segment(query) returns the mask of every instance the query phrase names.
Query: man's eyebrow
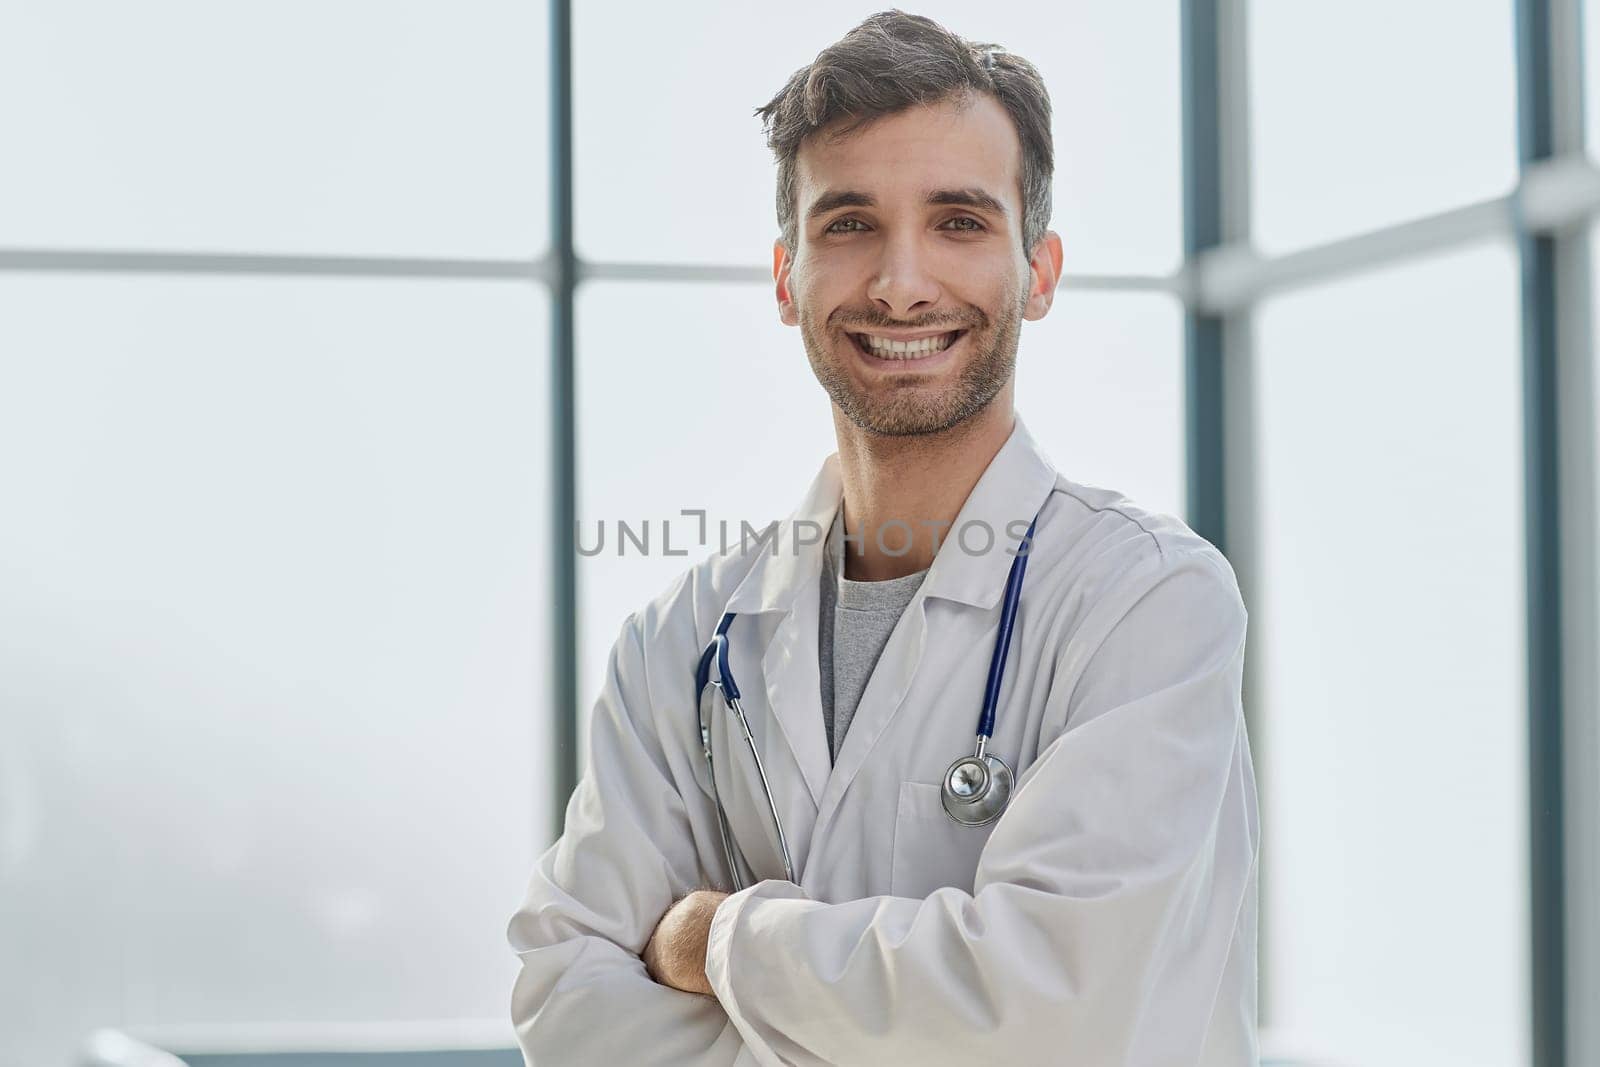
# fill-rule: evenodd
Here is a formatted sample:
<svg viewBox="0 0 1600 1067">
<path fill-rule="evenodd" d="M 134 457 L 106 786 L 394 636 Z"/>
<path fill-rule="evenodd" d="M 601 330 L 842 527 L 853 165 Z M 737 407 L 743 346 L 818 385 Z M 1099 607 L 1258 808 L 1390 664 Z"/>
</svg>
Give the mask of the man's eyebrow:
<svg viewBox="0 0 1600 1067">
<path fill-rule="evenodd" d="M 964 206 L 993 213 L 1003 218 L 1009 214 L 1002 202 L 992 195 L 979 188 L 965 188 L 963 189 L 939 190 L 929 194 L 927 201 L 929 205 L 952 206 Z"/>
<path fill-rule="evenodd" d="M 876 207 L 876 199 L 866 193 L 848 190 L 827 191 L 816 200 L 807 213 L 807 219 L 810 220 L 842 207 Z"/>
<path fill-rule="evenodd" d="M 1010 216 L 1005 206 L 998 198 L 979 188 L 969 188 L 937 190 L 927 194 L 926 203 L 931 206 L 961 206 L 989 212 L 1004 218 Z M 876 207 L 878 202 L 870 194 L 852 190 L 827 191 L 818 198 L 808 210 L 806 216 L 809 221 L 842 207 Z"/>
</svg>

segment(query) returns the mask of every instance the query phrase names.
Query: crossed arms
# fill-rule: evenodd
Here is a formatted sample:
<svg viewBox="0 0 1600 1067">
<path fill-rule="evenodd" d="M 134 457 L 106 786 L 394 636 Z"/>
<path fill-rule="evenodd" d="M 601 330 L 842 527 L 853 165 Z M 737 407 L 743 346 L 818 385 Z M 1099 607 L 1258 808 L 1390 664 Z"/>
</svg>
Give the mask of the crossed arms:
<svg viewBox="0 0 1600 1067">
<path fill-rule="evenodd" d="M 1199 553 L 1155 560 L 1136 577 L 1144 584 L 1062 692 L 1061 733 L 1040 751 L 980 857 L 973 893 L 943 887 L 922 900 L 884 895 L 830 904 L 809 899 L 797 885 L 768 880 L 731 896 L 696 892 L 716 862 L 711 841 L 697 841 L 685 794 L 697 804 L 689 745 L 663 745 L 649 708 L 629 707 L 623 694 L 646 693 L 644 628 L 636 615 L 623 626 L 591 724 L 590 767 L 568 807 L 565 835 L 540 861 L 509 935 L 523 962 L 511 1008 L 529 1063 L 734 1064 L 912 1063 L 963 1053 L 1075 1065 L 1241 1062 L 1253 1056 L 1255 797 L 1239 700 L 1246 617 L 1231 577 Z"/>
</svg>

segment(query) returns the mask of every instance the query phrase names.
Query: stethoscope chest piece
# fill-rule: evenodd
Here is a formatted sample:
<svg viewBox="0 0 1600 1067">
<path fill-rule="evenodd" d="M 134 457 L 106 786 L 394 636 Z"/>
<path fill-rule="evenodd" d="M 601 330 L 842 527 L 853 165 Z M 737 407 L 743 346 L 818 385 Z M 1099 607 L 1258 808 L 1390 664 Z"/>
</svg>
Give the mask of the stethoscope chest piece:
<svg viewBox="0 0 1600 1067">
<path fill-rule="evenodd" d="M 972 826 L 986 825 L 1001 816 L 1010 798 L 1015 783 L 1011 769 L 1000 757 L 983 752 L 981 746 L 978 753 L 961 757 L 952 763 L 947 770 L 942 782 L 941 797 L 944 810 L 957 823 Z"/>
</svg>

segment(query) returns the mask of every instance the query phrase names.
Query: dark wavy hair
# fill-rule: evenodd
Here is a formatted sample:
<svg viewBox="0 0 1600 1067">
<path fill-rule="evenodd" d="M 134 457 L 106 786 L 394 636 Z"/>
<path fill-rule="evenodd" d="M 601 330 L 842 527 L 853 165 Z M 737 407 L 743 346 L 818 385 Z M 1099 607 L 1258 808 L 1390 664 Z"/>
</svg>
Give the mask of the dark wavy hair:
<svg viewBox="0 0 1600 1067">
<path fill-rule="evenodd" d="M 974 93 L 992 94 L 1010 115 L 1022 143 L 1023 251 L 1030 253 L 1046 230 L 1050 218 L 1053 153 L 1050 98 L 1035 66 L 997 45 L 968 41 L 928 18 L 893 10 L 872 15 L 793 74 L 775 97 L 754 113 L 762 119 L 768 145 L 777 159 L 777 216 L 784 244 L 793 252 L 797 239 L 796 158 L 805 138 L 842 120 L 850 120 L 835 136 L 849 135 L 875 119 L 917 106 Z"/>
</svg>

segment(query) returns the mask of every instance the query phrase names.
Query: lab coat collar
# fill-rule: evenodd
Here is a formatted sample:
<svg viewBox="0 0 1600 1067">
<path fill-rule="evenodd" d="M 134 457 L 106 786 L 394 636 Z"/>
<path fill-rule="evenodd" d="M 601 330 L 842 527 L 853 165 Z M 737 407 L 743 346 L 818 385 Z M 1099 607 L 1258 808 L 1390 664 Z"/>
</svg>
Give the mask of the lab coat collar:
<svg viewBox="0 0 1600 1067">
<path fill-rule="evenodd" d="M 951 527 L 941 534 L 939 549 L 922 589 L 926 597 L 950 600 L 985 609 L 992 608 L 1001 597 L 1020 533 L 1038 512 L 1056 482 L 1056 470 L 1028 432 L 1020 415 L 1014 415 L 1014 429 L 972 490 Z M 827 457 L 798 508 L 760 545 L 750 542 L 757 560 L 730 597 L 726 610 L 739 614 L 790 611 L 801 589 L 819 580 L 823 557 L 823 540 L 842 501 L 843 486 L 839 458 L 836 452 Z"/>
<path fill-rule="evenodd" d="M 842 501 L 842 476 L 837 452 L 826 457 L 801 504 L 785 519 L 775 522 L 775 535 L 758 544 L 753 537 L 747 542 L 756 554 L 754 564 L 730 597 L 726 610 L 738 614 L 747 614 L 790 610 L 807 577 L 814 582 L 820 578 L 824 538 Z"/>
<path fill-rule="evenodd" d="M 1057 480 L 1057 471 L 1028 432 L 1020 416 L 1016 416 L 1013 431 L 972 490 L 954 522 L 944 535 L 924 586 L 927 598 L 942 598 L 987 610 L 1000 601 L 1020 538 L 1045 503 Z"/>
</svg>

